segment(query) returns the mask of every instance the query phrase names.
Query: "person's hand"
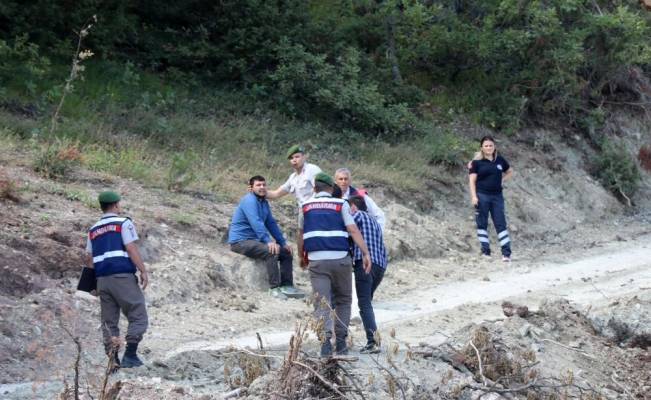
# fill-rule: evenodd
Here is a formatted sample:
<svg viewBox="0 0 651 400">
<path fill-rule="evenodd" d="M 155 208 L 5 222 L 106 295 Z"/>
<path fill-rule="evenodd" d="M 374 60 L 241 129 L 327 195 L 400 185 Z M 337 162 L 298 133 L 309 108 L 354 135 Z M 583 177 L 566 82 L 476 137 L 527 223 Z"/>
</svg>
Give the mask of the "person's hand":
<svg viewBox="0 0 651 400">
<path fill-rule="evenodd" d="M 369 254 L 368 253 L 364 255 L 363 256 L 363 268 L 366 274 L 368 274 L 371 272 L 372 262 Z"/>
<path fill-rule="evenodd" d="M 306 253 L 304 251 L 301 255 L 300 260 L 300 267 L 305 270 L 308 266 L 309 264 L 309 260 Z"/>
<path fill-rule="evenodd" d="M 143 290 L 147 287 L 148 283 L 148 274 L 146 270 L 142 270 L 144 271 L 140 271 L 140 283 Z"/>
<path fill-rule="evenodd" d="M 291 255 L 293 251 L 291 246 L 289 244 L 285 244 L 287 245 L 283 246 L 284 249 L 289 252 L 290 256 Z"/>
<path fill-rule="evenodd" d="M 280 246 L 277 243 L 273 242 L 269 242 L 268 245 L 269 253 L 273 255 L 279 254 L 280 250 Z"/>
<path fill-rule="evenodd" d="M 479 200 L 477 196 L 473 196 L 471 200 L 473 206 L 476 207 L 478 206 L 479 202 Z"/>
</svg>

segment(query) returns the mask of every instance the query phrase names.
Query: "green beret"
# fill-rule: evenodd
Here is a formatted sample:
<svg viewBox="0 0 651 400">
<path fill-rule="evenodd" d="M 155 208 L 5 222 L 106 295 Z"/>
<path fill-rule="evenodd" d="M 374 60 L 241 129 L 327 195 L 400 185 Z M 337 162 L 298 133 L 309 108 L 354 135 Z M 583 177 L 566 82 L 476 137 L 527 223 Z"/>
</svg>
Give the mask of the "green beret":
<svg viewBox="0 0 651 400">
<path fill-rule="evenodd" d="M 122 199 L 121 198 L 119 194 L 113 191 L 104 191 L 99 194 L 98 199 L 99 203 L 109 204 L 118 202 Z"/>
<path fill-rule="evenodd" d="M 334 182 L 332 178 L 328 174 L 321 172 L 320 172 L 315 175 L 315 181 L 318 181 L 326 184 L 330 186 L 334 187 Z"/>
<path fill-rule="evenodd" d="M 292 145 L 287 152 L 287 157 L 288 159 L 292 157 L 294 154 L 299 153 L 305 153 L 305 150 L 303 146 L 297 145 Z"/>
</svg>

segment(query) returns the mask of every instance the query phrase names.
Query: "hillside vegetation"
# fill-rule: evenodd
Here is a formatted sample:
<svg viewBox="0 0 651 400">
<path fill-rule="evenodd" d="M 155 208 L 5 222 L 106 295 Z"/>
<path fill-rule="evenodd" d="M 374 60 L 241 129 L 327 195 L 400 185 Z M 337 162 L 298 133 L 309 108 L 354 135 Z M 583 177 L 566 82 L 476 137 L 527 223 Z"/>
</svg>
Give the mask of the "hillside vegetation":
<svg viewBox="0 0 651 400">
<path fill-rule="evenodd" d="M 505 136 L 527 126 L 560 126 L 558 141 L 570 130 L 581 135 L 593 149 L 617 155 L 615 165 L 598 166 L 603 184 L 624 200 L 635 192 L 639 178 L 636 164 L 605 128 L 613 106 L 645 111 L 651 88 L 646 77 L 651 69 L 650 14 L 635 1 L 572 0 L 534 1 L 497 0 L 485 1 L 264 1 L 258 0 L 131 2 L 126 0 L 69 2 L 43 0 L 29 4 L 8 0 L 0 8 L 0 131 L 4 142 L 29 146 L 38 154 L 35 168 L 47 176 L 60 177 L 78 162 L 92 169 L 174 189 L 209 191 L 230 198 L 233 183 L 239 184 L 253 172 L 263 171 L 278 181 L 287 173 L 282 156 L 289 143 L 305 142 L 323 168 L 349 164 L 357 174 L 398 190 L 416 191 L 423 179 L 439 178 L 443 169 L 463 165 L 475 147 L 476 132 L 467 126 L 482 126 Z"/>
</svg>

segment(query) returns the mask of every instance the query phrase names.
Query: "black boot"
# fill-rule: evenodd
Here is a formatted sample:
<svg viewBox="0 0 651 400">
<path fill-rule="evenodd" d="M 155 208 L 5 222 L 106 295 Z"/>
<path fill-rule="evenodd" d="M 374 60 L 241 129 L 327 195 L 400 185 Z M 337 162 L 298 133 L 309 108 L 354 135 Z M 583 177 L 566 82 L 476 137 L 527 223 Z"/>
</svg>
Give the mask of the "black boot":
<svg viewBox="0 0 651 400">
<path fill-rule="evenodd" d="M 348 355 L 348 350 L 346 340 L 345 338 L 341 339 L 337 338 L 336 343 L 336 354 L 339 355 Z"/>
<path fill-rule="evenodd" d="M 138 343 L 128 343 L 124 353 L 121 364 L 121 368 L 129 368 L 142 366 L 143 362 L 139 359 L 137 355 L 137 351 Z"/>
</svg>

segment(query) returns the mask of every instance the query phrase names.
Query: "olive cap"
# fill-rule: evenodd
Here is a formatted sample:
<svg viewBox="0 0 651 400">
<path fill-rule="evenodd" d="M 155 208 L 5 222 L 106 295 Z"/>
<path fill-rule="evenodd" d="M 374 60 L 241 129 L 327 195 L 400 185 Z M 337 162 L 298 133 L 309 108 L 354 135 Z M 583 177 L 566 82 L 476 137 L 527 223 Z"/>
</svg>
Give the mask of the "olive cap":
<svg viewBox="0 0 651 400">
<path fill-rule="evenodd" d="M 99 203 L 109 204 L 118 202 L 122 199 L 121 198 L 119 194 L 113 191 L 104 191 L 99 194 L 98 199 Z"/>
<path fill-rule="evenodd" d="M 292 157 L 294 154 L 299 153 L 305 153 L 305 150 L 303 146 L 297 145 L 292 145 L 287 152 L 287 157 L 288 159 Z"/>
<path fill-rule="evenodd" d="M 314 181 L 318 181 L 324 183 L 330 186 L 334 187 L 334 182 L 332 178 L 328 174 L 321 172 L 320 172 L 315 175 Z"/>
</svg>

